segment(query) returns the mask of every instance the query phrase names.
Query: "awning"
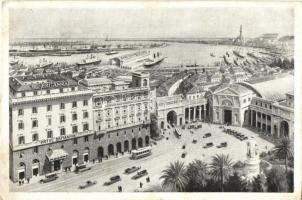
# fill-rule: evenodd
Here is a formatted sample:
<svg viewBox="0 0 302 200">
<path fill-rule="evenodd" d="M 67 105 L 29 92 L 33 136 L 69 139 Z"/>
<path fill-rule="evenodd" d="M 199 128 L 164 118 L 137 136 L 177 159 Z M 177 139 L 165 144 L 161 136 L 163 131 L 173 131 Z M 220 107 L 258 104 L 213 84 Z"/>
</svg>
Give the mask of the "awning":
<svg viewBox="0 0 302 200">
<path fill-rule="evenodd" d="M 65 150 L 61 149 L 57 149 L 53 150 L 50 150 L 46 155 L 50 162 L 51 161 L 63 159 L 66 157 L 67 157 L 68 153 Z"/>
</svg>

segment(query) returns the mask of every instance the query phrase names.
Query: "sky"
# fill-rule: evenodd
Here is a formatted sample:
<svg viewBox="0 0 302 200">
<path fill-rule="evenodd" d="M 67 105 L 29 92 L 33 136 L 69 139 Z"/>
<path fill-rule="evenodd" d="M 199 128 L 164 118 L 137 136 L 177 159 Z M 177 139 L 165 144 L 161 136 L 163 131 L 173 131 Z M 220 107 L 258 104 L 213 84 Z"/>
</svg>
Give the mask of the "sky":
<svg viewBox="0 0 302 200">
<path fill-rule="evenodd" d="M 112 38 L 168 38 L 172 37 L 189 38 L 216 37 L 236 37 L 239 33 L 239 28 L 242 23 L 243 29 L 243 35 L 246 37 L 256 37 L 264 33 L 279 33 L 279 35 L 293 35 L 294 19 L 294 15 L 293 10 L 287 7 L 283 8 L 279 7 L 259 7 L 255 8 L 243 7 L 239 8 L 229 7 L 203 7 L 180 8 L 164 7 L 152 8 L 148 7 L 118 8 L 107 7 L 105 8 L 37 8 L 11 8 L 9 11 L 10 38 L 103 38 L 107 37 Z"/>
</svg>

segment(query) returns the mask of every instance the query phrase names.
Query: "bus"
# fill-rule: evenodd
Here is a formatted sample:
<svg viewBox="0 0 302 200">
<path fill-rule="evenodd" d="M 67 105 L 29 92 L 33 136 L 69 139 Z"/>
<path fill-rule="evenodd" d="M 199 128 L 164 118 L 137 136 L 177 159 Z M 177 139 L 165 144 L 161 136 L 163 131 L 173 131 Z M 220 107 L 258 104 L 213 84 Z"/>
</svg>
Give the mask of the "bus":
<svg viewBox="0 0 302 200">
<path fill-rule="evenodd" d="M 179 139 L 181 137 L 181 133 L 179 129 L 177 127 L 175 130 L 175 134 Z"/>
<path fill-rule="evenodd" d="M 134 159 L 138 159 L 148 156 L 152 154 L 151 149 L 151 147 L 147 146 L 149 147 L 144 147 L 136 150 L 132 150 L 131 153 L 131 158 Z"/>
</svg>

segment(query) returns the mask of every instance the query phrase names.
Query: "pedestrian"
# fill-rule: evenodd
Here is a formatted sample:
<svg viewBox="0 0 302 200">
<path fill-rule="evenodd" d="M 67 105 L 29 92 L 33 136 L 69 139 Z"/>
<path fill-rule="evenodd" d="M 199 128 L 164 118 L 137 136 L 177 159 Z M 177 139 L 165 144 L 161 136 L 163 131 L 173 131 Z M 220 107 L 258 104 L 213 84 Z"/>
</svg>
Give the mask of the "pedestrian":
<svg viewBox="0 0 302 200">
<path fill-rule="evenodd" d="M 95 164 L 95 159 L 93 159 L 93 164 Z"/>
<path fill-rule="evenodd" d="M 31 182 L 30 181 L 30 178 L 27 178 L 27 183 Z"/>
<path fill-rule="evenodd" d="M 120 186 L 120 192 L 122 192 L 122 186 Z"/>
<path fill-rule="evenodd" d="M 21 186 L 21 180 L 19 180 L 19 186 Z"/>
<path fill-rule="evenodd" d="M 144 183 L 140 182 L 140 188 L 142 188 L 143 184 Z"/>
</svg>

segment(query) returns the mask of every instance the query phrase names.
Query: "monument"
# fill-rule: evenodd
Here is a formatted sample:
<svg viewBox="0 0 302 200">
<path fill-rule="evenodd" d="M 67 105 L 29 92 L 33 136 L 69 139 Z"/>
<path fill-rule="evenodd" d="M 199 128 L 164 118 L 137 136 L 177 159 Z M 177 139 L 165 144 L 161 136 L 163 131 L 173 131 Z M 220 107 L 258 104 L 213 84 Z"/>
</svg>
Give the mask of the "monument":
<svg viewBox="0 0 302 200">
<path fill-rule="evenodd" d="M 251 181 L 255 177 L 260 173 L 260 162 L 258 148 L 257 144 L 254 138 L 252 136 L 247 142 L 247 159 L 245 162 L 245 175 L 247 179 Z"/>
</svg>

